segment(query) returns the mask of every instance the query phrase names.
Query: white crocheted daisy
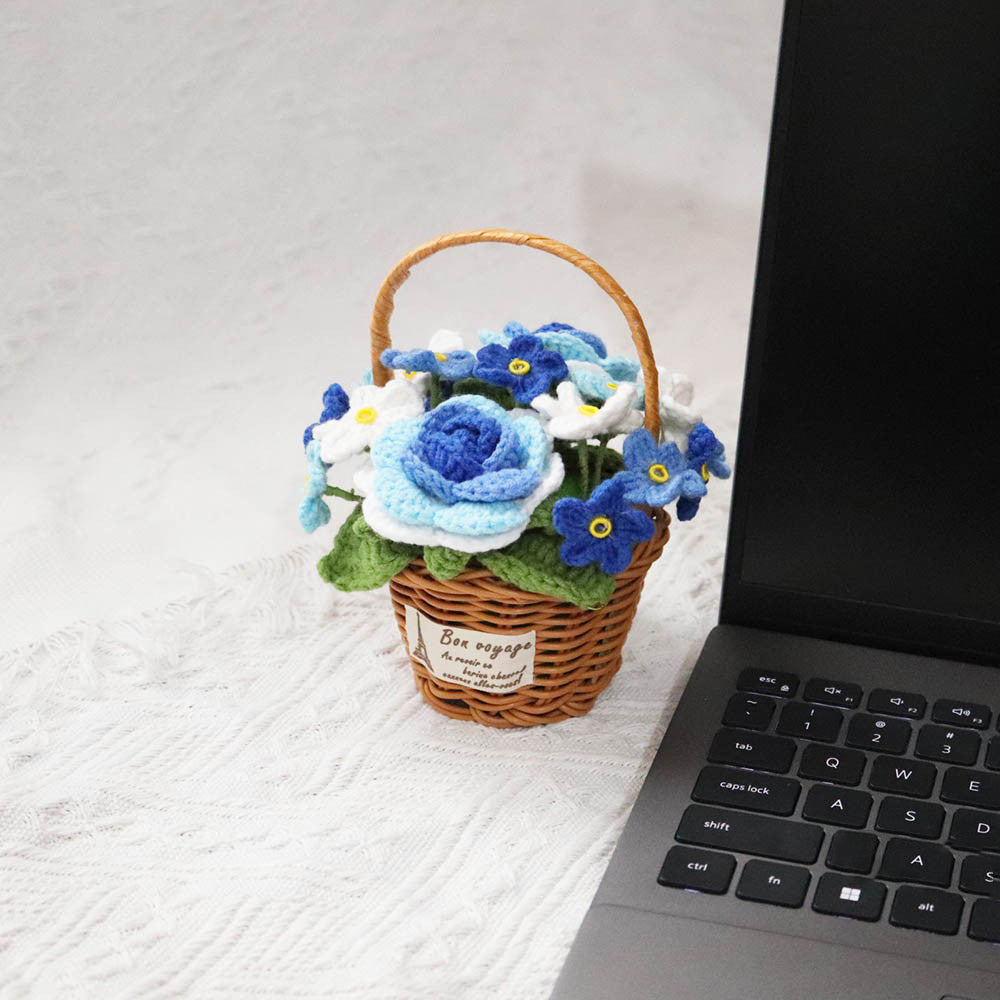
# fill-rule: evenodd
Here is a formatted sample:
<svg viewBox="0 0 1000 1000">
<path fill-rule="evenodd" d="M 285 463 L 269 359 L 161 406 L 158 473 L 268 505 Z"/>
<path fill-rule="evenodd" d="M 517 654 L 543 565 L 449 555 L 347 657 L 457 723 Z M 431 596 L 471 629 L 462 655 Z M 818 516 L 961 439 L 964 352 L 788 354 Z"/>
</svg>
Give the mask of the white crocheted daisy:
<svg viewBox="0 0 1000 1000">
<path fill-rule="evenodd" d="M 384 429 L 397 420 L 421 415 L 424 411 L 423 396 L 404 378 L 391 380 L 384 386 L 362 385 L 350 392 L 350 408 L 340 419 L 319 424 L 313 431 L 313 437 L 321 442 L 320 455 L 323 461 L 332 464 L 359 453 L 371 445 Z"/>
<path fill-rule="evenodd" d="M 702 421 L 701 415 L 692 408 L 694 389 L 692 381 L 682 373 L 668 373 L 658 365 L 660 393 L 659 403 L 662 439 L 676 443 L 682 453 L 686 452 L 689 433 L 693 427 Z"/>
<path fill-rule="evenodd" d="M 549 395 L 541 395 L 534 398 L 531 405 L 540 412 L 549 417 L 548 429 L 554 437 L 566 440 L 584 440 L 600 436 L 627 433 L 642 424 L 642 414 L 634 408 L 637 390 L 634 384 L 624 383 L 617 388 L 612 395 L 599 406 L 586 402 L 572 381 L 567 380 L 558 385 L 555 398 Z"/>
</svg>

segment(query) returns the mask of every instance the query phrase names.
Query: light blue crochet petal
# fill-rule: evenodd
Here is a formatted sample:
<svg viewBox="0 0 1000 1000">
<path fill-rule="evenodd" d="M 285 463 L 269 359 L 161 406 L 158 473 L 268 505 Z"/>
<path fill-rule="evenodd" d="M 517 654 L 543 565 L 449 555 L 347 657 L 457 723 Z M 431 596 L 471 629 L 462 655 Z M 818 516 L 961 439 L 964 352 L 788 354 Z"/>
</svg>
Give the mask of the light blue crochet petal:
<svg viewBox="0 0 1000 1000">
<path fill-rule="evenodd" d="M 412 417 L 394 421 L 381 433 L 371 447 L 371 459 L 376 468 L 398 468 L 401 458 L 419 432 L 422 417 Z"/>
<path fill-rule="evenodd" d="M 321 497 L 313 497 L 307 496 L 300 504 L 298 515 L 301 526 L 310 534 L 330 521 L 331 515 L 329 507 Z"/>
<path fill-rule="evenodd" d="M 636 381 L 641 370 L 641 366 L 638 362 L 623 356 L 615 355 L 604 359 L 596 358 L 597 362 L 610 374 L 615 381 Z"/>
<path fill-rule="evenodd" d="M 434 522 L 437 528 L 467 536 L 477 536 L 501 533 L 521 528 L 527 524 L 529 516 L 525 511 L 523 505 L 515 501 L 507 501 L 485 504 L 468 501 L 463 501 L 439 510 Z"/>
<path fill-rule="evenodd" d="M 551 444 L 547 433 L 540 421 L 536 417 L 529 415 L 513 418 L 513 426 L 519 438 L 521 447 L 521 459 L 522 467 L 531 471 L 541 477 L 547 465 L 551 452 Z"/>
<path fill-rule="evenodd" d="M 537 331 L 534 335 L 540 338 L 545 348 L 559 354 L 566 360 L 573 360 L 601 364 L 603 360 L 595 349 L 590 344 L 571 333 L 564 331 L 555 331 Z"/>
<path fill-rule="evenodd" d="M 438 512 L 448 507 L 444 502 L 424 492 L 408 478 L 400 468 L 377 468 L 374 484 L 374 491 L 383 507 L 398 520 L 407 525 L 433 526 Z"/>
<path fill-rule="evenodd" d="M 507 468 L 492 472 L 488 472 L 465 482 L 451 484 L 451 495 L 459 501 L 471 500 L 480 503 L 495 503 L 501 501 L 521 499 L 532 493 L 540 484 L 541 476 L 532 470 L 525 468 Z"/>
<path fill-rule="evenodd" d="M 659 450 L 650 432 L 644 428 L 639 428 L 628 435 L 623 445 L 623 455 L 627 468 L 631 471 L 641 474 L 645 477 L 649 466 L 660 461 Z"/>
<path fill-rule="evenodd" d="M 479 330 L 478 335 L 483 345 L 498 344 L 504 347 L 508 347 L 514 335 L 509 334 L 504 330 L 498 332 L 486 330 Z"/>
</svg>

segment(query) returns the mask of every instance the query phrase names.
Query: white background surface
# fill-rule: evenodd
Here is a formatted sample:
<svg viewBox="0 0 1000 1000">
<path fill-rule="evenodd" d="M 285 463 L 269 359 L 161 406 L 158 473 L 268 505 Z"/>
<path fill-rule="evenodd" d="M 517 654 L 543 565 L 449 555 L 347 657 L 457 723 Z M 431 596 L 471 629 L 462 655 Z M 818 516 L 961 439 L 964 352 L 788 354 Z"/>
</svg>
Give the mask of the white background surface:
<svg viewBox="0 0 1000 1000">
<path fill-rule="evenodd" d="M 30 0 L 0 9 L 0 608 L 0 666 L 5 719 L 0 731 L 0 835 L 8 859 L 0 915 L 0 995 L 282 995 L 544 997 L 589 899 L 684 676 L 715 613 L 729 488 L 717 486 L 697 522 L 679 528 L 649 583 L 624 670 L 588 720 L 507 738 L 437 718 L 414 697 L 381 594 L 345 598 L 322 589 L 308 567 L 330 537 L 303 540 L 295 515 L 303 479 L 301 436 L 330 380 L 354 381 L 366 365 L 368 312 L 379 281 L 405 249 L 450 229 L 501 226 L 541 232 L 574 244 L 609 267 L 643 311 L 661 364 L 693 376 L 706 417 L 734 450 L 780 14 L 778 2 L 531 3 L 109 2 Z M 394 335 L 406 346 L 436 330 L 567 320 L 625 349 L 625 324 L 584 276 L 548 256 L 507 247 L 451 250 L 418 268 L 398 299 Z M 369 625 L 362 652 L 342 643 Z M 435 830 L 458 855 L 434 855 Z M 311 910 L 276 905 L 283 893 Z"/>
<path fill-rule="evenodd" d="M 381 277 L 407 248 L 451 229 L 502 226 L 540 232 L 579 246 L 610 269 L 642 309 L 662 363 L 693 375 L 706 411 L 732 444 L 747 324 L 780 11 L 776 0 L 580 4 L 549 2 L 470 3 L 174 2 L 24 0 L 3 5 L 0 114 L 0 443 L 4 485 L 0 496 L 1 648 L 24 643 L 78 619 L 121 615 L 193 591 L 193 567 L 218 568 L 287 549 L 301 540 L 294 513 L 301 484 L 300 429 L 314 418 L 327 382 L 354 379 L 364 367 L 370 306 Z M 414 343 L 441 325 L 471 332 L 516 318 L 530 326 L 558 318 L 591 329 L 623 347 L 624 323 L 584 276 L 541 254 L 488 248 L 453 251 L 421 267 L 399 298 L 395 335 Z"/>
</svg>

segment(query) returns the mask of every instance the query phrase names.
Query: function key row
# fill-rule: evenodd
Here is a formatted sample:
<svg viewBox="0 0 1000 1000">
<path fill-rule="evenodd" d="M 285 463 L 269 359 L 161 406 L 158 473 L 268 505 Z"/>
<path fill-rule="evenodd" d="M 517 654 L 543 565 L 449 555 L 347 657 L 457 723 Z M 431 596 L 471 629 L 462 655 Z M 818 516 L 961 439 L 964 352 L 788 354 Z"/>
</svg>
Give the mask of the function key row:
<svg viewBox="0 0 1000 1000">
<path fill-rule="evenodd" d="M 893 926 L 955 936 L 960 929 L 965 903 L 961 896 L 935 887 L 909 884 L 896 888 L 888 920 Z M 811 908 L 819 913 L 872 922 L 881 919 L 888 894 L 887 886 L 880 881 L 855 875 L 827 872 L 819 877 Z M 733 855 L 676 845 L 668 853 L 657 879 L 662 885 L 714 894 L 726 894 L 735 874 L 737 863 Z M 736 889 L 736 896 L 744 900 L 792 908 L 804 906 L 812 876 L 806 868 L 788 864 L 754 859 L 746 862 Z M 973 903 L 967 933 L 970 938 L 1000 944 L 1000 899 L 982 898 Z M 892 878 L 881 873 L 879 878 Z"/>
<path fill-rule="evenodd" d="M 927 699 L 920 694 L 889 689 L 873 689 L 869 695 L 867 708 L 870 713 L 920 720 L 927 714 Z M 800 679 L 793 673 L 755 670 L 749 667 L 739 674 L 737 686 L 741 692 L 787 699 L 795 697 L 800 685 Z M 863 692 L 859 685 L 821 678 L 812 678 L 807 682 L 803 691 L 803 698 L 806 702 L 843 709 L 855 709 L 861 706 Z M 932 721 L 943 725 L 979 729 L 987 729 L 993 717 L 989 707 L 981 704 L 940 698 L 933 706 Z"/>
</svg>

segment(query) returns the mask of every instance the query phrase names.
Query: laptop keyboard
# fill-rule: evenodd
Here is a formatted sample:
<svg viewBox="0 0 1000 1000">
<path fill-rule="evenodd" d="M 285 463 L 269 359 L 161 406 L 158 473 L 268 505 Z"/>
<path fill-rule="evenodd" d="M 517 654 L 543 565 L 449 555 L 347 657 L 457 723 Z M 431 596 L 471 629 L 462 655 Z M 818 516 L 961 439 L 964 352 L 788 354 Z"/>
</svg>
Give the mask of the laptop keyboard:
<svg viewBox="0 0 1000 1000">
<path fill-rule="evenodd" d="M 809 906 L 817 913 L 947 935 L 965 934 L 976 941 L 1000 943 L 1000 736 L 992 732 L 993 714 L 989 706 L 956 700 L 929 701 L 919 693 L 878 689 L 866 693 L 856 684 L 825 678 L 802 680 L 796 675 L 745 670 L 727 704 L 708 754 L 659 875 L 660 885 L 723 895 L 733 888 L 738 899 L 790 908 Z M 819 863 L 824 867 L 816 879 L 807 866 Z M 741 867 L 736 855 L 750 855 Z"/>
</svg>

